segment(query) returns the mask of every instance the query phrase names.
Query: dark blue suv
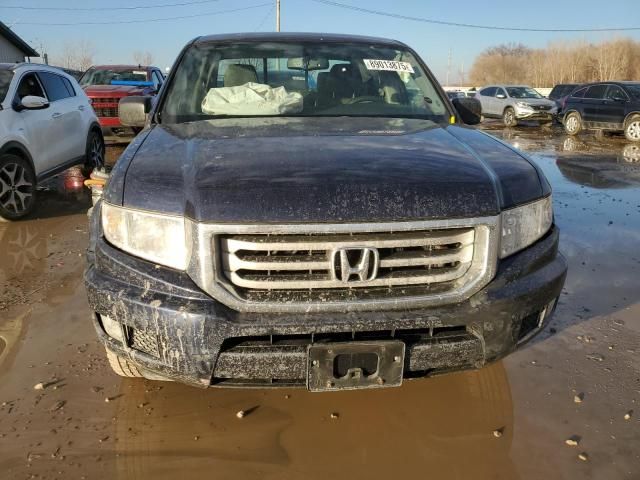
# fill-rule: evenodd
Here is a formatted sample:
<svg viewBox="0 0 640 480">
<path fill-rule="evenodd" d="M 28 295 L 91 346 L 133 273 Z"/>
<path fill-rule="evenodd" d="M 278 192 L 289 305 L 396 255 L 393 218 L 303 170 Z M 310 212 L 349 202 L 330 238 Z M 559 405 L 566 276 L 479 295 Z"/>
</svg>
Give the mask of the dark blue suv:
<svg viewBox="0 0 640 480">
<path fill-rule="evenodd" d="M 625 137 L 631 141 L 640 141 L 640 82 L 602 82 L 600 83 L 588 84 L 576 90 L 567 98 L 563 108 L 564 114 L 563 122 L 566 132 L 571 135 L 576 135 L 583 129 L 589 129 L 615 131 L 624 131 Z"/>
</svg>

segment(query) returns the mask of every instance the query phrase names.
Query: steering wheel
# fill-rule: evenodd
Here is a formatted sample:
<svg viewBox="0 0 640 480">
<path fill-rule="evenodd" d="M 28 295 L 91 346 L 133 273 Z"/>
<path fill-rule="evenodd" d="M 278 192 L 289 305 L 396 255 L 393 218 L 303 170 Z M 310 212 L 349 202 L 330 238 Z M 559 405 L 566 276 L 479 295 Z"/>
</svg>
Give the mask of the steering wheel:
<svg viewBox="0 0 640 480">
<path fill-rule="evenodd" d="M 349 99 L 348 99 L 343 103 L 351 105 L 356 104 L 360 104 L 377 103 L 381 101 L 383 97 L 377 96 L 361 96 Z"/>
</svg>

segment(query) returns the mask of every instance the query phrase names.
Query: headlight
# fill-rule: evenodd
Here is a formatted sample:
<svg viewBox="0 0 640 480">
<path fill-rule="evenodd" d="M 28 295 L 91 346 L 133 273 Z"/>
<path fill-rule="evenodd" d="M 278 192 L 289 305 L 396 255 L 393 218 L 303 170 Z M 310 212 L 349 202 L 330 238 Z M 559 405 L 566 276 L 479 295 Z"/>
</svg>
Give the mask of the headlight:
<svg viewBox="0 0 640 480">
<path fill-rule="evenodd" d="M 500 258 L 504 258 L 531 245 L 543 236 L 550 228 L 553 220 L 552 199 L 549 195 L 548 197 L 525 205 L 503 211 L 501 215 L 501 227 L 502 231 L 501 235 Z"/>
<path fill-rule="evenodd" d="M 184 271 L 188 264 L 190 253 L 190 243 L 184 217 L 178 216 L 170 216 L 119 207 L 103 202 L 101 210 L 104 236 L 113 245 L 131 254 L 156 263 Z"/>
<path fill-rule="evenodd" d="M 532 109 L 532 106 L 524 102 L 516 102 L 516 105 L 521 108 L 528 109 Z"/>
</svg>

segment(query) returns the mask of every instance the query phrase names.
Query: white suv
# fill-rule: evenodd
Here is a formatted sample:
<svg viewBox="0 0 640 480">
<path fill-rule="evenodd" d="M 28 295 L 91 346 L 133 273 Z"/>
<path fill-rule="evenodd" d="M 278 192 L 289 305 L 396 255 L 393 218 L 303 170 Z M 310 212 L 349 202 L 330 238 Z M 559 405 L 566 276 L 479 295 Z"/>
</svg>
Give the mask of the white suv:
<svg viewBox="0 0 640 480">
<path fill-rule="evenodd" d="M 541 124 L 548 124 L 552 123 L 557 114 L 557 106 L 555 102 L 544 97 L 534 89 L 528 86 L 510 85 L 494 85 L 481 88 L 474 97 L 482 103 L 482 115 L 486 117 L 502 118 L 506 127 L 516 127 L 519 120 L 532 120 L 537 121 Z"/>
<path fill-rule="evenodd" d="M 74 165 L 84 164 L 89 168 L 102 166 L 104 159 L 104 142 L 99 124 L 89 99 L 75 79 L 58 69 L 44 65 L 24 64 L 0 64 L 0 220 L 14 220 L 25 216 L 34 208 L 37 183 Z"/>
</svg>

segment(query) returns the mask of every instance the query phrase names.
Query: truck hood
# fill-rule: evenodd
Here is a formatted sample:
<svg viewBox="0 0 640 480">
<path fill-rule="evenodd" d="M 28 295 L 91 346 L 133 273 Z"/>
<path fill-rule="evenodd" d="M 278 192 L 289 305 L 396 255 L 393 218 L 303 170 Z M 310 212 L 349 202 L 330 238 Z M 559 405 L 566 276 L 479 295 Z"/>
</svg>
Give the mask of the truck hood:
<svg viewBox="0 0 640 480">
<path fill-rule="evenodd" d="M 100 97 L 105 97 L 109 96 L 116 97 L 136 95 L 144 95 L 145 89 L 138 86 L 118 85 L 89 85 L 82 88 L 89 97 L 95 96 Z"/>
<path fill-rule="evenodd" d="M 140 137 L 120 159 L 105 195 L 107 201 L 133 208 L 185 215 L 197 221 L 214 222 L 359 222 L 478 217 L 498 214 L 502 208 L 540 198 L 547 187 L 535 167 L 519 153 L 490 136 L 472 129 L 456 126 L 443 127 L 429 121 L 367 118 L 326 118 L 258 118 L 203 121 L 154 127 Z"/>
<path fill-rule="evenodd" d="M 540 105 L 553 106 L 551 107 L 556 106 L 556 103 L 552 100 L 551 100 L 544 98 L 538 98 L 540 99 L 532 98 L 527 98 L 523 99 L 513 99 L 516 101 L 522 102 L 531 105 L 536 105 L 536 106 Z"/>
</svg>

